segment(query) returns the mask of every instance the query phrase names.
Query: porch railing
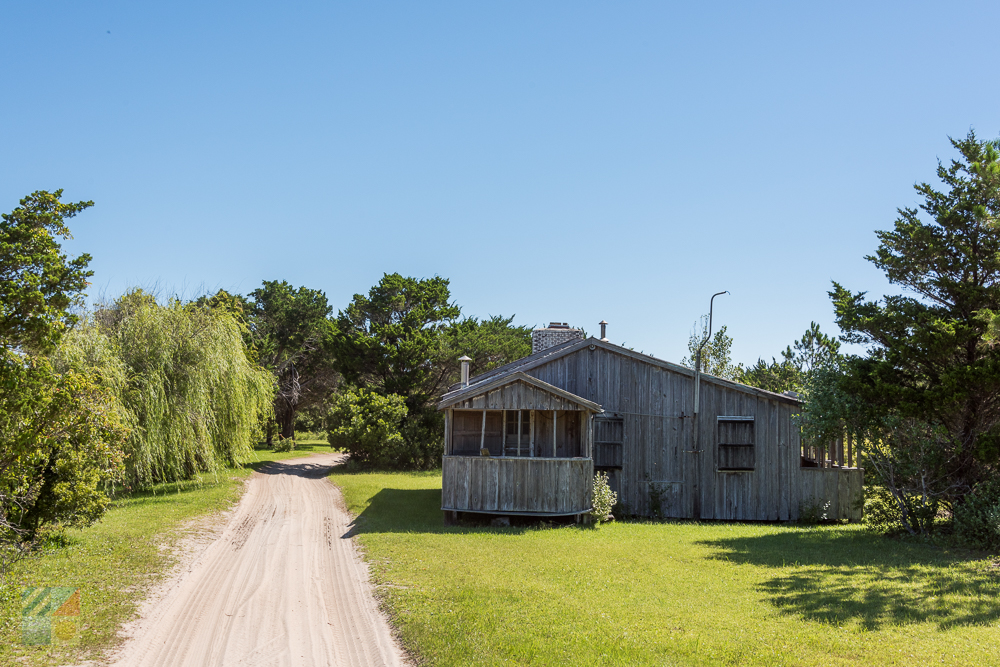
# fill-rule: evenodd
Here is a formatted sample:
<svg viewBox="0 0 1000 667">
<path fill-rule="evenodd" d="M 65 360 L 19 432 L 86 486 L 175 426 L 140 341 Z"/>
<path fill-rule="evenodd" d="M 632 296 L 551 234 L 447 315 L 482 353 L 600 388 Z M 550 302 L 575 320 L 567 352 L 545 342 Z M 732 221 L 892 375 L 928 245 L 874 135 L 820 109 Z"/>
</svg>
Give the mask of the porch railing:
<svg viewBox="0 0 1000 667">
<path fill-rule="evenodd" d="M 590 510 L 593 479 L 593 460 L 583 458 L 506 458 L 467 456 L 445 456 L 443 460 L 442 510 L 513 514 L 537 514 L 560 515 L 580 514 Z"/>
</svg>

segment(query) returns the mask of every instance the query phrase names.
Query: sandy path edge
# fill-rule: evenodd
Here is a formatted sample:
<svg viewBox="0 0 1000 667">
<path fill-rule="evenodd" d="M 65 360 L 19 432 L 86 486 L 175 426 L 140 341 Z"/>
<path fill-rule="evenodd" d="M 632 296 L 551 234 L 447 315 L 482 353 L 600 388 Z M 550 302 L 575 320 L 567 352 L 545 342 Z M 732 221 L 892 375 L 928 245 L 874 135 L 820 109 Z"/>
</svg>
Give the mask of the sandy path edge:
<svg viewBox="0 0 1000 667">
<path fill-rule="evenodd" d="M 146 597 L 136 619 L 124 625 L 119 633 L 126 641 L 106 659 L 115 665 L 132 667 L 167 665 L 410 665 L 374 595 L 367 568 L 349 532 L 352 521 L 339 488 L 327 479 L 330 468 L 344 460 L 344 455 L 321 454 L 271 463 L 252 475 L 238 504 L 231 510 L 197 519 L 183 529 L 194 532 L 174 545 L 177 563 Z"/>
</svg>

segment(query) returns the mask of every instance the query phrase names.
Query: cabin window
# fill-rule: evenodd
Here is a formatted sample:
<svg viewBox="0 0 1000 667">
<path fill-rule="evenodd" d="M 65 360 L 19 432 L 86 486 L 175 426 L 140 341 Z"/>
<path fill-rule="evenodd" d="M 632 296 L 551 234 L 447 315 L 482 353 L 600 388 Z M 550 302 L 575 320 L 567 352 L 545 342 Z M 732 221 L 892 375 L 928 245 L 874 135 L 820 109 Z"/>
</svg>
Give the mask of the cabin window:
<svg viewBox="0 0 1000 667">
<path fill-rule="evenodd" d="M 721 471 L 751 471 L 755 469 L 755 439 L 754 416 L 719 416 L 717 420 L 718 438 L 718 464 L 717 469 Z"/>
<path fill-rule="evenodd" d="M 596 469 L 620 469 L 623 465 L 624 423 L 624 419 L 620 417 L 602 416 L 594 417 L 594 464 Z"/>
</svg>

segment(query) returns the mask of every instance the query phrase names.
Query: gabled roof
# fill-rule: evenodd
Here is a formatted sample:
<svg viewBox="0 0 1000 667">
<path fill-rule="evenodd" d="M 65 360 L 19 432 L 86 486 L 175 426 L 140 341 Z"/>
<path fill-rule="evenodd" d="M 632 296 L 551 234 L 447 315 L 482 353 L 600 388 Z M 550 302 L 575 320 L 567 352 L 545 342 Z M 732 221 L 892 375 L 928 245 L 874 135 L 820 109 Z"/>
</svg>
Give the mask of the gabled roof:
<svg viewBox="0 0 1000 667">
<path fill-rule="evenodd" d="M 591 337 L 584 340 L 572 341 L 546 349 L 472 378 L 467 389 L 472 389 L 483 383 L 490 383 L 496 378 L 507 376 L 513 373 L 523 373 L 557 359 L 574 353 L 588 347 L 602 348 L 610 352 L 630 357 L 673 372 L 690 377 L 694 377 L 694 369 L 670 362 Z M 702 372 L 700 381 L 716 384 L 739 390 L 747 393 L 796 405 L 801 405 L 801 401 L 791 396 L 768 391 L 710 375 Z M 459 385 L 452 385 L 453 389 Z"/>
<path fill-rule="evenodd" d="M 496 376 L 517 370 L 535 361 L 542 359 L 548 359 L 559 352 L 569 348 L 577 349 L 579 344 L 587 341 L 577 341 L 571 340 L 545 349 L 491 370 L 476 376 L 470 379 L 470 384 L 486 381 Z M 461 388 L 461 383 L 455 383 L 449 387 L 449 391 L 453 391 Z"/>
<path fill-rule="evenodd" d="M 515 371 L 500 376 L 449 392 L 442 397 L 438 404 L 438 409 L 446 408 L 465 400 L 484 394 L 501 387 L 518 382 L 524 383 L 578 405 L 582 408 L 594 412 L 604 411 L 600 405 L 519 371 Z"/>
</svg>

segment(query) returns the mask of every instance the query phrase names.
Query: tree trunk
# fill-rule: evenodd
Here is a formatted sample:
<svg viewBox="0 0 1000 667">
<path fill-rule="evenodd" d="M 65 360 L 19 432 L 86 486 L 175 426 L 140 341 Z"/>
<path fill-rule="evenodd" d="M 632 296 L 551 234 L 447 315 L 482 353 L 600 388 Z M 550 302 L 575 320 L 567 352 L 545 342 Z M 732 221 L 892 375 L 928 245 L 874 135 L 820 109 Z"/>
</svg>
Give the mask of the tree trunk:
<svg viewBox="0 0 1000 667">
<path fill-rule="evenodd" d="M 290 438 L 294 438 L 294 424 L 296 411 L 293 407 L 284 405 L 281 410 L 277 412 L 276 418 L 280 431 L 281 437 L 286 439 Z"/>
</svg>

